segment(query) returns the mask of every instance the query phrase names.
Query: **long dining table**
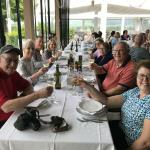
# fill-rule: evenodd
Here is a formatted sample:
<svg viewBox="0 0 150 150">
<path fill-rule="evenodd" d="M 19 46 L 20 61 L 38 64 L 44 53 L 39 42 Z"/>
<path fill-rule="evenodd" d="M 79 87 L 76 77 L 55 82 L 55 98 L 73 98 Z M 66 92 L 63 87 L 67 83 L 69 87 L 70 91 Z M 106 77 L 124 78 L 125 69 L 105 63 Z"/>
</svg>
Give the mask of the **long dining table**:
<svg viewBox="0 0 150 150">
<path fill-rule="evenodd" d="M 31 129 L 27 129 L 23 131 L 19 131 L 14 127 L 14 123 L 19 115 L 24 112 L 24 109 L 16 110 L 0 130 L 0 150 L 113 150 L 115 149 L 107 119 L 107 115 L 103 116 L 104 121 L 98 123 L 89 121 L 85 122 L 79 121 L 77 118 L 77 114 L 76 107 L 83 97 L 79 94 L 74 95 L 72 90 L 68 89 L 67 86 L 68 68 L 64 67 L 59 69 L 62 73 L 62 89 L 58 90 L 54 89 L 55 97 L 58 103 L 51 103 L 51 99 L 49 96 L 46 100 L 50 102 L 48 107 L 46 107 L 39 109 L 40 114 L 49 114 L 52 116 L 59 116 L 64 118 L 70 127 L 68 131 L 58 132 L 53 132 L 48 125 L 43 125 L 38 132 Z M 48 85 L 47 81 L 40 80 L 33 89 L 37 90 Z M 32 103 L 31 106 L 35 106 L 45 99 L 40 99 Z M 53 74 L 55 70 L 55 64 L 50 69 L 47 74 Z M 63 60 L 57 62 L 62 66 L 66 62 Z M 48 119 L 51 117 L 47 117 L 43 119 Z"/>
</svg>

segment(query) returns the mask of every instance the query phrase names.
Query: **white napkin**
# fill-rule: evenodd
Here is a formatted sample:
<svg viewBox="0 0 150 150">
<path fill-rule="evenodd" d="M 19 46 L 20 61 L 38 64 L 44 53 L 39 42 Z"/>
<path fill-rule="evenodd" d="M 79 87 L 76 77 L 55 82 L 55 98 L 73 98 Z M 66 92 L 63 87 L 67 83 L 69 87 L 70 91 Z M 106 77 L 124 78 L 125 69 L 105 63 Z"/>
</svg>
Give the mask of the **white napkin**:
<svg viewBox="0 0 150 150">
<path fill-rule="evenodd" d="M 46 100 L 46 98 L 41 98 L 27 105 L 33 107 L 38 107 L 42 102 Z"/>
</svg>

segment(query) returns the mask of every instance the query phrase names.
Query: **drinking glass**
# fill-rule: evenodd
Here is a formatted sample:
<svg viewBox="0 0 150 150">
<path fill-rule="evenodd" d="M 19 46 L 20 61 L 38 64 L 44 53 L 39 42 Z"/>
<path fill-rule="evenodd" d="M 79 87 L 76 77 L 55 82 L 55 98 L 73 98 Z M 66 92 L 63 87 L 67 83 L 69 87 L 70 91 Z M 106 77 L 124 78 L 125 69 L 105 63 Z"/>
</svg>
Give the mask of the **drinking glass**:
<svg viewBox="0 0 150 150">
<path fill-rule="evenodd" d="M 56 104 L 58 104 L 60 102 L 57 98 L 55 92 L 55 82 L 53 74 L 48 74 L 48 78 L 47 83 L 48 85 L 53 87 L 53 89 L 54 89 L 52 94 L 49 98 L 51 102 L 51 103 Z"/>
<path fill-rule="evenodd" d="M 72 87 L 73 94 L 72 92 L 72 94 L 76 96 L 80 96 L 80 94 L 82 91 L 82 90 L 77 84 L 74 79 L 73 81 L 72 84 L 73 89 Z M 78 78 L 76 79 L 81 78 L 84 76 L 82 76 L 82 72 L 78 71 L 74 71 L 74 75 L 73 78 L 75 78 L 73 79 Z"/>
<path fill-rule="evenodd" d="M 89 64 L 90 64 L 94 63 L 94 59 L 89 58 L 91 59 L 89 59 Z"/>
<path fill-rule="evenodd" d="M 44 62 L 43 67 L 49 67 L 49 63 L 45 63 Z"/>
</svg>

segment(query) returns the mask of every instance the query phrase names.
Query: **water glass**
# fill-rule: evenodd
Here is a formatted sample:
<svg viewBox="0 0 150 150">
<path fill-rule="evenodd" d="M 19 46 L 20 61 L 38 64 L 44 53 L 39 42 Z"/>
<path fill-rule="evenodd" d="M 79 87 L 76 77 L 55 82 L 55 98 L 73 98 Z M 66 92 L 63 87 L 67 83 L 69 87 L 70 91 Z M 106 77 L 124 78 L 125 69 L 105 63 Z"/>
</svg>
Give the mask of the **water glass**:
<svg viewBox="0 0 150 150">
<path fill-rule="evenodd" d="M 49 98 L 51 102 L 51 103 L 56 104 L 57 104 L 61 101 L 57 100 L 57 98 L 55 92 L 55 82 L 53 74 L 48 74 L 48 78 L 47 82 L 49 86 L 52 86 L 54 90 L 52 94 Z"/>
</svg>

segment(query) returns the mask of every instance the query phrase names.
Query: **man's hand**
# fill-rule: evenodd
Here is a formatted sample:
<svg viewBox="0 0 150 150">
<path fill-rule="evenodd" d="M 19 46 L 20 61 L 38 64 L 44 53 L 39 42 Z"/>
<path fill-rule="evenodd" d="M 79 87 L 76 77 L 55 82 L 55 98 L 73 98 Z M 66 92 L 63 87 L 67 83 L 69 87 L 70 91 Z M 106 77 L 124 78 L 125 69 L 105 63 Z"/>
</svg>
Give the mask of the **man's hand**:
<svg viewBox="0 0 150 150">
<path fill-rule="evenodd" d="M 91 63 L 90 68 L 92 70 L 96 70 L 98 67 L 99 66 L 95 63 Z"/>
<path fill-rule="evenodd" d="M 43 88 L 37 91 L 38 94 L 40 98 L 45 98 L 50 96 L 51 95 L 53 91 L 53 87 L 49 86 L 45 88 Z"/>
<path fill-rule="evenodd" d="M 90 66 L 90 69 L 95 71 L 95 74 L 100 74 L 99 70 L 100 68 L 99 69 L 100 65 L 99 67 L 96 63 L 92 63 Z"/>
<path fill-rule="evenodd" d="M 79 86 L 83 88 L 85 88 L 85 87 L 87 83 L 83 78 L 79 77 L 76 77 L 72 79 L 72 84 L 75 85 Z"/>
</svg>

